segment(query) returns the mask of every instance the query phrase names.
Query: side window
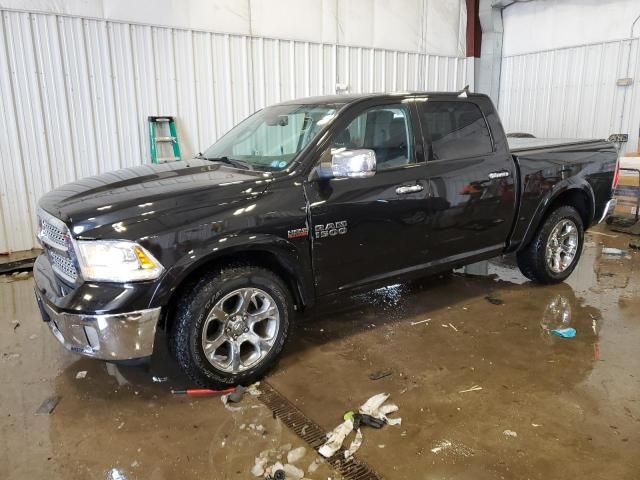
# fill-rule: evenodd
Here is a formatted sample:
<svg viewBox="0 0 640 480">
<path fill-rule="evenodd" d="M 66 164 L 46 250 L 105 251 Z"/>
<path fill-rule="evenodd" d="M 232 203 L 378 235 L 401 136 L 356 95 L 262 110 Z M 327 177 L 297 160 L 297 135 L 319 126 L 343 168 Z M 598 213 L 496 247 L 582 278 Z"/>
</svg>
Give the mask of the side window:
<svg viewBox="0 0 640 480">
<path fill-rule="evenodd" d="M 478 106 L 469 102 L 428 101 L 423 104 L 421 111 L 423 128 L 426 129 L 427 139 L 430 135 L 434 159 L 439 160 L 467 157 L 492 153 L 492 144 L 490 134 L 485 120 Z"/>
<path fill-rule="evenodd" d="M 369 109 L 359 115 L 343 130 L 337 133 L 331 148 L 360 149 L 369 149 L 374 150 L 376 157 L 376 170 L 382 170 L 404 165 L 415 162 L 413 139 L 408 110 L 405 105 L 389 105 Z"/>
</svg>

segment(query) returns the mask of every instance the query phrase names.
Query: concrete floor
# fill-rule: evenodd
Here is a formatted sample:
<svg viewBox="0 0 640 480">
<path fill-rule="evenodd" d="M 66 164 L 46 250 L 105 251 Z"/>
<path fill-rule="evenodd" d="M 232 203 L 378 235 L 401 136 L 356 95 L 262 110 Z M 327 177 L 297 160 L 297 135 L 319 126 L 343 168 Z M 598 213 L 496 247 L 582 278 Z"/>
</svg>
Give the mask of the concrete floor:
<svg viewBox="0 0 640 480">
<path fill-rule="evenodd" d="M 9 253 L 0 253 L 0 265 L 11 262 L 13 262 L 25 259 L 33 258 L 40 254 L 42 250 L 40 249 L 30 249 L 32 250 L 27 250 Z"/>
<path fill-rule="evenodd" d="M 364 430 L 364 443 L 357 455 L 387 479 L 640 479 L 640 354 L 640 252 L 631 250 L 626 257 L 602 255 L 602 245 L 627 249 L 629 237 L 600 229 L 588 235 L 582 262 L 567 283 L 546 287 L 531 285 L 505 260 L 490 265 L 490 275 L 483 277 L 455 275 L 384 288 L 365 294 L 338 299 L 302 318 L 278 368 L 270 376 L 268 381 L 327 431 L 340 422 L 342 414 L 378 392 L 388 392 L 400 408 L 401 426 Z M 247 479 L 255 457 L 264 449 L 304 445 L 255 398 L 245 398 L 239 411 L 226 410 L 218 398 L 172 397 L 170 390 L 187 384 L 161 351 L 147 367 L 113 367 L 64 352 L 40 320 L 32 293 L 32 279 L 19 281 L 6 277 L 0 281 L 0 384 L 0 479 L 46 478 L 51 479 Z M 575 339 L 562 339 L 544 333 L 563 319 L 578 331 Z M 52 394 L 62 397 L 50 416 L 33 415 L 40 403 Z M 338 478 L 326 463 L 307 478 Z M 375 370 L 390 370 L 393 374 L 374 382 L 367 377 Z M 304 468 L 317 456 L 310 450 L 298 465 Z M 488 302 L 486 296 L 504 301 L 500 306 Z M 168 377 L 167 382 L 155 383 L 152 376 Z M 75 379 L 78 371 L 88 371 L 85 379 Z M 476 385 L 482 389 L 459 393 Z"/>
</svg>

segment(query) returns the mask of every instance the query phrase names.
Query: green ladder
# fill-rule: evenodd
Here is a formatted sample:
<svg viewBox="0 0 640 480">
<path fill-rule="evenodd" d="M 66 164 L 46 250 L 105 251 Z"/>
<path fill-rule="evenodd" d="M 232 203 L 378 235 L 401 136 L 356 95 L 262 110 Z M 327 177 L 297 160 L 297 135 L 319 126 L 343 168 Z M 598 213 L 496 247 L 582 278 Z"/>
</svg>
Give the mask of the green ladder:
<svg viewBox="0 0 640 480">
<path fill-rule="evenodd" d="M 180 148 L 178 140 L 174 116 L 148 116 L 150 151 L 151 162 L 154 164 L 181 160 L 181 155 Z M 173 151 L 173 156 L 164 157 L 158 155 L 158 149 L 159 143 L 171 143 Z M 160 127 L 165 124 L 168 124 L 168 132 L 162 135 Z"/>
</svg>

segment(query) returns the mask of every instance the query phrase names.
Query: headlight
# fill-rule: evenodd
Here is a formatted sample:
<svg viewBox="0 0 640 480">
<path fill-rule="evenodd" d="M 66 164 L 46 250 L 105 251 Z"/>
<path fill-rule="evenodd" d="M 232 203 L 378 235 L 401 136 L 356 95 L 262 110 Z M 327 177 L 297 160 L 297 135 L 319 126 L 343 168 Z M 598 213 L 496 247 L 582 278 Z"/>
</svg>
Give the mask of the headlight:
<svg viewBox="0 0 640 480">
<path fill-rule="evenodd" d="M 93 281 L 126 282 L 149 280 L 157 279 L 165 269 L 146 249 L 134 242 L 124 241 L 77 241 L 79 252 L 78 257 L 83 277 L 87 280 Z"/>
</svg>

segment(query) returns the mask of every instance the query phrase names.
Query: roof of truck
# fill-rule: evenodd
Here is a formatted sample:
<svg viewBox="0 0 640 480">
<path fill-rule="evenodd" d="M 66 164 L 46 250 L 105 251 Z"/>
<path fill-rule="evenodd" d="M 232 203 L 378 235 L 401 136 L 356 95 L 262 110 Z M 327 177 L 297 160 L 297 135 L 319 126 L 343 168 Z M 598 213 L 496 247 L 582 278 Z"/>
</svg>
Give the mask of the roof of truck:
<svg viewBox="0 0 640 480">
<path fill-rule="evenodd" d="M 452 92 L 435 92 L 413 91 L 407 91 L 405 92 L 379 93 L 347 94 L 341 94 L 322 96 L 315 96 L 290 100 L 280 103 L 280 105 L 308 105 L 347 104 L 356 102 L 364 99 L 375 98 L 388 98 L 408 96 L 410 95 L 427 96 L 458 97 L 462 91 Z M 468 96 L 484 96 L 483 94 L 471 93 L 467 93 Z"/>
</svg>

